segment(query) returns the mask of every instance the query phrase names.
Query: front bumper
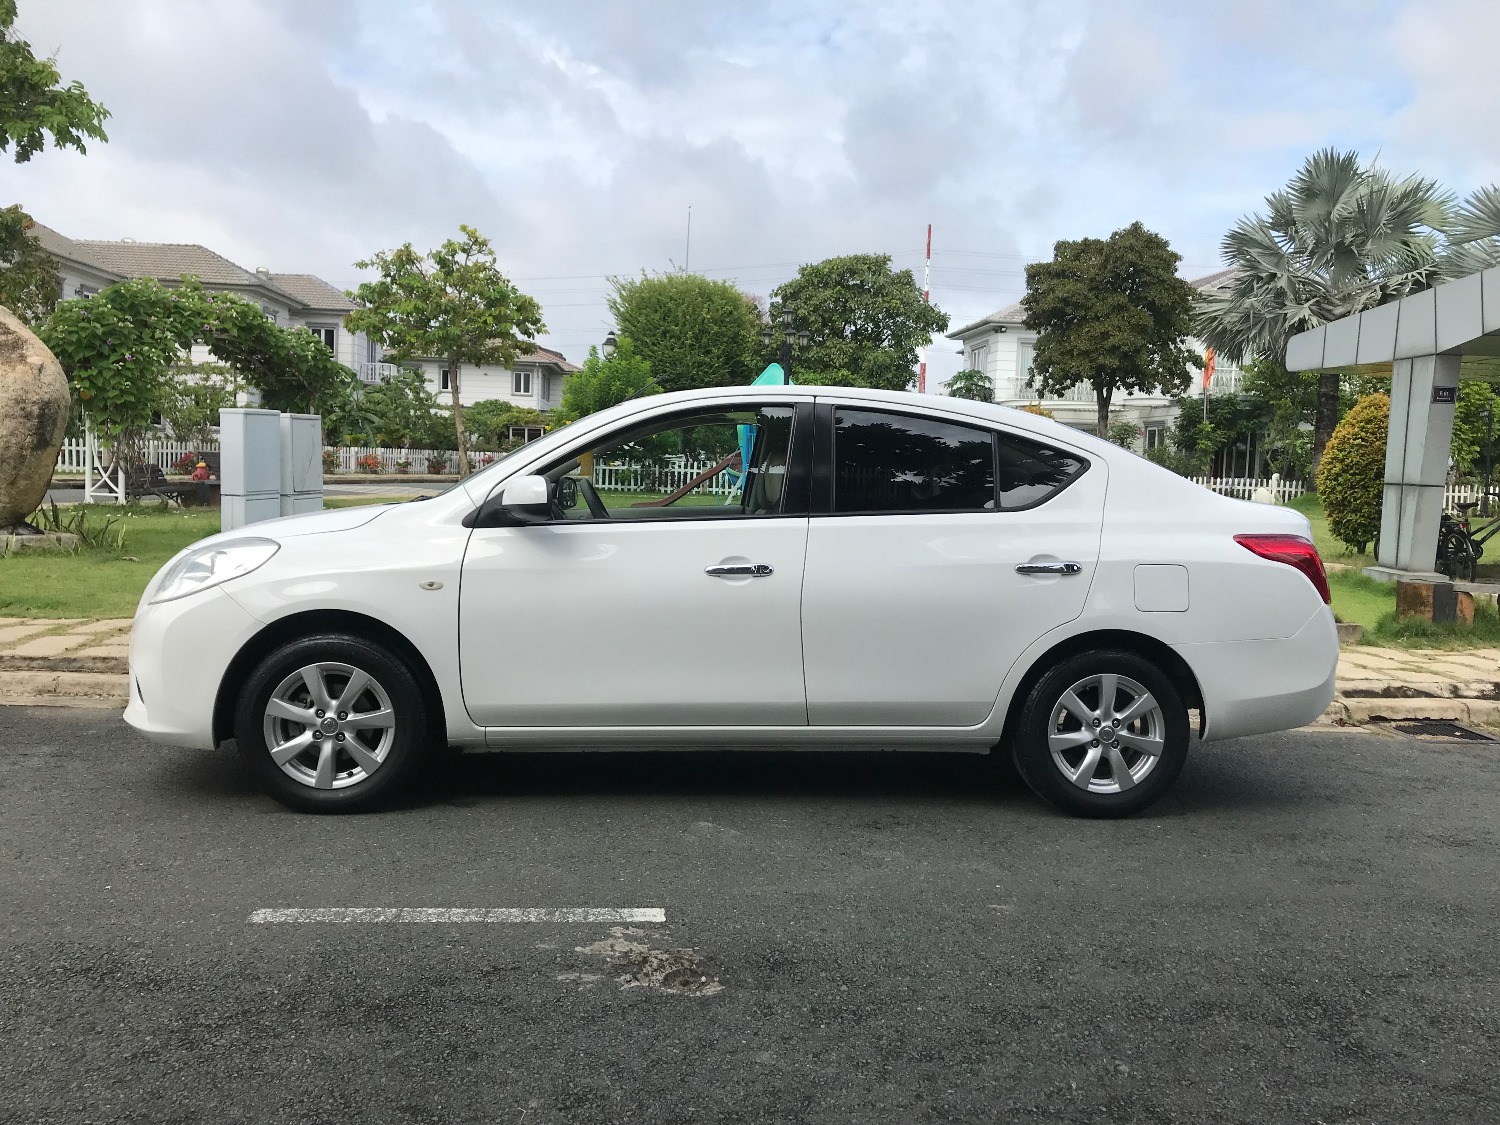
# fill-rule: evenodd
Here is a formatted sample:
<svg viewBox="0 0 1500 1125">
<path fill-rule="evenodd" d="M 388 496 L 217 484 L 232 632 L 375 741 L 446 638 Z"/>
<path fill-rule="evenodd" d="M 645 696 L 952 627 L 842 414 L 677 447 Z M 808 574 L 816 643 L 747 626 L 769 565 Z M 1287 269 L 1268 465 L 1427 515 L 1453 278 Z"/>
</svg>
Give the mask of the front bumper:
<svg viewBox="0 0 1500 1125">
<path fill-rule="evenodd" d="M 214 747 L 213 720 L 216 697 L 225 672 L 234 656 L 262 625 L 219 587 L 175 601 L 140 607 L 135 618 L 130 649 L 130 692 L 124 718 L 129 724 L 155 742 L 204 749 Z"/>
<path fill-rule="evenodd" d="M 1291 729 L 1314 722 L 1326 709 L 1334 696 L 1338 648 L 1337 631 L 1331 610 L 1324 605 L 1290 638 L 1173 645 L 1194 672 L 1204 696 L 1205 742 Z"/>
</svg>

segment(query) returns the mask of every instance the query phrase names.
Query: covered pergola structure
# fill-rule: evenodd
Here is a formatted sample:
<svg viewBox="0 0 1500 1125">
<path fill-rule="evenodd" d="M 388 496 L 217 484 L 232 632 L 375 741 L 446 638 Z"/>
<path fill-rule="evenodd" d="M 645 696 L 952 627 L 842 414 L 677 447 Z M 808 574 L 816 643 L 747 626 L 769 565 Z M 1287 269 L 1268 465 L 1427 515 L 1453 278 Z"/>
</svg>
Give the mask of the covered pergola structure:
<svg viewBox="0 0 1500 1125">
<path fill-rule="evenodd" d="M 1290 371 L 1316 371 L 1390 376 L 1392 388 L 1381 525 L 1376 565 L 1365 573 L 1387 580 L 1442 581 L 1434 569 L 1459 381 L 1500 382 L 1500 266 L 1323 325 L 1289 339 L 1285 364 Z"/>
</svg>

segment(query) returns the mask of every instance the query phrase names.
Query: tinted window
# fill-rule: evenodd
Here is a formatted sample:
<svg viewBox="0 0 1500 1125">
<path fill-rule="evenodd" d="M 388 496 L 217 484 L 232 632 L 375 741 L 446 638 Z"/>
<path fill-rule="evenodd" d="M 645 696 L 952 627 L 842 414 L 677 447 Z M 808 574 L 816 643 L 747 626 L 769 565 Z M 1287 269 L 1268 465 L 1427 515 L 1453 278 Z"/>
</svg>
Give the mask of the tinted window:
<svg viewBox="0 0 1500 1125">
<path fill-rule="evenodd" d="M 998 480 L 1001 509 L 1025 508 L 1039 503 L 1066 485 L 1087 467 L 1087 463 L 1077 456 L 1041 443 L 1005 434 L 998 434 L 997 440 Z"/>
<path fill-rule="evenodd" d="M 834 509 L 837 513 L 992 510 L 995 506 L 994 451 L 992 434 L 986 430 L 924 418 L 873 411 L 838 408 L 835 412 L 834 475 Z"/>
</svg>

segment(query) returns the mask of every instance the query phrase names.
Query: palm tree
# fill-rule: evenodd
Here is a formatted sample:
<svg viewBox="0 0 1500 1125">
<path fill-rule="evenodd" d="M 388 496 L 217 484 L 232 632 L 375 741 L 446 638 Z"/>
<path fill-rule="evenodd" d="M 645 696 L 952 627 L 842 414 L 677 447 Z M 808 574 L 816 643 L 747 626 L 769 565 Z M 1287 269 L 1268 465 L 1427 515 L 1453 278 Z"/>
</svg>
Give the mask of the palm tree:
<svg viewBox="0 0 1500 1125">
<path fill-rule="evenodd" d="M 1266 213 L 1242 217 L 1222 239 L 1222 256 L 1237 271 L 1229 286 L 1199 303 L 1194 333 L 1221 356 L 1237 363 L 1261 356 L 1281 361 L 1289 336 L 1431 286 L 1454 267 L 1444 242 L 1453 207 L 1453 199 L 1432 180 L 1417 176 L 1398 178 L 1374 165 L 1362 168 L 1357 153 L 1328 149 L 1313 154 L 1286 187 L 1266 197 Z M 1314 432 L 1314 466 L 1338 420 L 1339 380 L 1335 374 L 1320 377 Z"/>
<path fill-rule="evenodd" d="M 1444 256 L 1442 271 L 1445 277 L 1454 278 L 1468 275 L 1500 264 L 1500 186 L 1493 185 L 1475 190 L 1453 214 L 1448 232 L 1449 244 Z"/>
<path fill-rule="evenodd" d="M 979 370 L 967 369 L 955 373 L 946 383 L 946 392 L 948 396 L 989 402 L 994 402 L 994 388 L 991 378 Z"/>
</svg>

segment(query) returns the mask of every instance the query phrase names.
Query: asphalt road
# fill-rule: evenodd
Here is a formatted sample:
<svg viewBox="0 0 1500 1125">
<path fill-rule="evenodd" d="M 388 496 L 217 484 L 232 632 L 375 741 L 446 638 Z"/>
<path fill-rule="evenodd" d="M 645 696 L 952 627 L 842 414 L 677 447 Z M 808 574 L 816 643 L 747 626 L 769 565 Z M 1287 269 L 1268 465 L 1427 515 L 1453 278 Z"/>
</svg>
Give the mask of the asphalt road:
<svg viewBox="0 0 1500 1125">
<path fill-rule="evenodd" d="M 107 711 L 0 709 L 0 1121 L 756 1122 L 1081 1121 L 1493 1122 L 1500 1119 L 1500 846 L 1500 744 L 1423 743 L 1393 736 L 1307 732 L 1241 741 L 1194 755 L 1174 794 L 1149 815 L 1123 822 L 1084 822 L 1056 816 L 981 759 L 942 755 L 566 755 L 467 759 L 433 777 L 400 809 L 351 818 L 292 815 L 251 789 L 231 755 L 150 747 Z M 258 909 L 338 907 L 659 907 L 667 920 L 614 932 L 602 922 L 249 922 Z"/>
</svg>

